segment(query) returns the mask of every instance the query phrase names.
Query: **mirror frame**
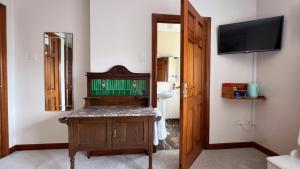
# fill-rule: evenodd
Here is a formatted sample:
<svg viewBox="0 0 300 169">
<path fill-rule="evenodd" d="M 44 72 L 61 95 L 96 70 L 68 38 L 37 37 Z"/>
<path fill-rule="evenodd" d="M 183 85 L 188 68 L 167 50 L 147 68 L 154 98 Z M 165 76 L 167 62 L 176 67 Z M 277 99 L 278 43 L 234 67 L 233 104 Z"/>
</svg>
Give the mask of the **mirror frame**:
<svg viewBox="0 0 300 169">
<path fill-rule="evenodd" d="M 74 100 L 73 81 L 73 67 L 74 47 L 74 35 L 73 33 L 65 32 L 44 32 L 43 35 L 44 55 L 43 53 L 44 61 L 44 95 L 45 103 L 44 108 L 45 106 L 45 111 L 60 112 L 65 111 L 69 111 L 74 110 Z M 46 58 L 47 50 L 51 50 L 50 49 L 46 49 L 46 42 L 45 44 L 46 35 L 48 36 L 52 34 L 61 34 L 69 35 L 73 38 L 70 38 L 72 42 L 71 48 L 72 46 L 71 57 L 72 58 L 68 58 L 68 62 L 70 61 L 71 63 L 67 65 L 71 67 L 71 73 L 68 68 L 68 67 L 65 66 L 65 70 L 64 77 L 65 81 L 67 81 L 65 85 L 65 93 L 69 93 L 70 92 L 66 90 L 71 90 L 71 97 L 69 97 L 65 100 L 71 99 L 71 104 L 68 104 L 67 102 L 63 105 L 59 105 L 59 110 L 49 110 L 47 107 L 47 96 L 46 98 L 47 92 L 46 86 L 47 88 L 47 72 L 46 68 L 47 62 Z M 68 38 L 64 38 L 67 39 L 65 43 L 67 43 L 69 42 Z M 66 51 L 64 52 L 68 54 L 71 51 Z M 59 71 L 60 69 L 60 64 L 62 63 L 59 63 Z M 59 86 L 59 90 L 61 90 L 60 84 Z M 62 109 L 62 107 L 65 107 L 65 109 Z M 66 57 L 70 57 L 70 56 L 64 56 Z M 71 83 L 67 83 L 70 81 L 71 81 Z M 59 35 L 54 35 L 57 36 L 59 37 Z M 61 93 L 61 91 L 58 92 Z M 61 77 L 60 75 L 59 78 Z"/>
</svg>

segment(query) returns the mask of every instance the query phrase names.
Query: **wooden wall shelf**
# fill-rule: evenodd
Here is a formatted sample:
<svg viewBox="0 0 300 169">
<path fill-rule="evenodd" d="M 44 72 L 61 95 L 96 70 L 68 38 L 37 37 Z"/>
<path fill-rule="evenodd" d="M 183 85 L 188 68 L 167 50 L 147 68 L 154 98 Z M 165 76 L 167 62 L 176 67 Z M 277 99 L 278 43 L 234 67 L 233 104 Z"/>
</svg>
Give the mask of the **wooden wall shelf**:
<svg viewBox="0 0 300 169">
<path fill-rule="evenodd" d="M 260 96 L 256 98 L 246 97 L 223 97 L 223 98 L 235 100 L 245 100 L 260 101 L 264 101 L 268 99 L 264 96 Z"/>
<path fill-rule="evenodd" d="M 264 101 L 268 99 L 264 96 L 259 96 L 255 98 L 251 97 L 248 97 L 247 91 L 248 93 L 247 86 L 249 84 L 245 83 L 223 83 L 222 86 L 222 97 L 227 99 L 238 100 L 245 100 L 260 101 Z M 240 95 L 239 97 L 234 95 L 236 92 L 241 93 L 238 95 Z"/>
</svg>

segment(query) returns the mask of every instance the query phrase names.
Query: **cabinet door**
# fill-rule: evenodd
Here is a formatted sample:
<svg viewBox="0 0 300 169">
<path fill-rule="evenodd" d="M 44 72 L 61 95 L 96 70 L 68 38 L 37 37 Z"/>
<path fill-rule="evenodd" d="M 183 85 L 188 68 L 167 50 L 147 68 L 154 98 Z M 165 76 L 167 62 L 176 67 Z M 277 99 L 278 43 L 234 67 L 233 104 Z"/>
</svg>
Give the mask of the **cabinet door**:
<svg viewBox="0 0 300 169">
<path fill-rule="evenodd" d="M 116 150 L 129 149 L 142 149 L 146 148 L 148 141 L 148 122 L 147 118 L 142 118 L 137 117 L 133 118 L 121 118 L 115 119 L 113 120 L 112 135 L 112 148 Z"/>
<path fill-rule="evenodd" d="M 95 150 L 109 150 L 111 146 L 111 120 L 103 119 L 87 119 L 89 120 L 81 119 L 83 120 L 78 120 L 78 129 L 77 127 L 78 132 L 77 137 L 79 148 L 81 149 L 88 150 L 86 149 Z"/>
</svg>

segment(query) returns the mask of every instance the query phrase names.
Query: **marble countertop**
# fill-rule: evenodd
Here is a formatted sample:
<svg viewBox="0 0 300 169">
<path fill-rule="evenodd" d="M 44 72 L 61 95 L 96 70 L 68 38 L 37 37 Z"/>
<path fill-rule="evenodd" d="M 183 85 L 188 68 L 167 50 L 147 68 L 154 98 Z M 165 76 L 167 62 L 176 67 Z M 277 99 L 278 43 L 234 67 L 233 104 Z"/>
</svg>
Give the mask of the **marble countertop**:
<svg viewBox="0 0 300 169">
<path fill-rule="evenodd" d="M 118 117 L 145 116 L 157 116 L 157 111 L 155 108 L 147 107 L 126 106 L 125 106 L 96 106 L 94 107 L 84 108 L 73 112 L 68 115 L 64 116 L 67 118 L 92 117 Z"/>
</svg>

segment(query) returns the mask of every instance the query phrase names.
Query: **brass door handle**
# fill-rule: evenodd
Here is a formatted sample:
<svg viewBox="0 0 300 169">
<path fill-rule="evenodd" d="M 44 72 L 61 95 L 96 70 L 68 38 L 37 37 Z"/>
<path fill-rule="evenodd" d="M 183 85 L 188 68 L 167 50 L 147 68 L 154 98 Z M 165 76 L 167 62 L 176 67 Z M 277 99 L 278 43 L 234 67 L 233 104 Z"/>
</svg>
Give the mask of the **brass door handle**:
<svg viewBox="0 0 300 169">
<path fill-rule="evenodd" d="M 185 99 L 188 95 L 188 90 L 195 89 L 195 86 L 191 87 L 188 87 L 188 86 L 187 82 L 184 82 L 183 92 L 183 96 Z"/>
<path fill-rule="evenodd" d="M 187 82 L 184 82 L 183 91 L 183 97 L 186 98 L 187 98 L 187 94 L 188 96 L 187 92 L 188 88 Z"/>
</svg>

